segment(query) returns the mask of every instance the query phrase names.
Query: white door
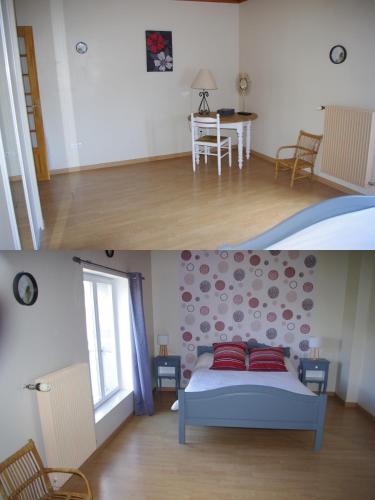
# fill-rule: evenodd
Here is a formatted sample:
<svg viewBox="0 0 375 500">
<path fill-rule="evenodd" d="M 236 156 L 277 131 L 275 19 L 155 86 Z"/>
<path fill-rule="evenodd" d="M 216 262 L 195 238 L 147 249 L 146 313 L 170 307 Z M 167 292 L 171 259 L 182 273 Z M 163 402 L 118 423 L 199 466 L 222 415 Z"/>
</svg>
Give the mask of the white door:
<svg viewBox="0 0 375 500">
<path fill-rule="evenodd" d="M 44 227 L 34 163 L 33 153 L 29 130 L 23 84 L 13 0 L 0 0 L 0 48 L 2 52 L 0 59 L 0 75 L 2 87 L 2 110 L 7 109 L 8 113 L 0 123 L 6 157 L 7 166 L 14 174 L 14 178 L 21 177 L 28 222 L 27 226 L 31 234 L 32 245 L 35 250 L 40 248 L 42 232 Z M 5 142 L 5 137 L 12 138 Z M 18 220 L 18 227 L 20 230 L 20 224 Z"/>
</svg>

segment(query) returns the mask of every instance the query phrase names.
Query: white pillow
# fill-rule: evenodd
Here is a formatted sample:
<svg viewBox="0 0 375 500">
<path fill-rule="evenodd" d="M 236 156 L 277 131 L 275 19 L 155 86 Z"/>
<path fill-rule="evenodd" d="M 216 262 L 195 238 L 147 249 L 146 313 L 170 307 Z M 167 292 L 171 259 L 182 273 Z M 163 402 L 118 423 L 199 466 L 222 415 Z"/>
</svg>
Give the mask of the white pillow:
<svg viewBox="0 0 375 500">
<path fill-rule="evenodd" d="M 200 368 L 209 368 L 212 366 L 214 357 L 212 353 L 203 353 L 203 354 L 199 356 L 193 369 L 194 370 L 196 370 Z"/>
<path fill-rule="evenodd" d="M 284 362 L 286 366 L 288 371 L 294 376 L 297 378 L 298 378 L 298 375 L 297 370 L 294 365 L 290 358 L 284 357 Z"/>
</svg>

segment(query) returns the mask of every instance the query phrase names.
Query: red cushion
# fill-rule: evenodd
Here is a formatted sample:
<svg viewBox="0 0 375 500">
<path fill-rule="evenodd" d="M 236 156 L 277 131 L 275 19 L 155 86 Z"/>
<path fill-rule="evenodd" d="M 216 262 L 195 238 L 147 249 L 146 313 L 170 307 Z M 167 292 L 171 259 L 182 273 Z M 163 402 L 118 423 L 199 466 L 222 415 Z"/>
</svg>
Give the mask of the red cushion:
<svg viewBox="0 0 375 500">
<path fill-rule="evenodd" d="M 282 347 L 272 347 L 265 349 L 259 348 L 255 348 L 251 350 L 249 360 L 249 371 L 288 371 L 284 363 L 284 352 Z"/>
<path fill-rule="evenodd" d="M 211 369 L 218 370 L 239 370 L 246 371 L 245 357 L 246 359 L 246 344 L 239 342 L 229 342 L 225 343 L 213 343 L 214 356 L 214 360 Z"/>
</svg>

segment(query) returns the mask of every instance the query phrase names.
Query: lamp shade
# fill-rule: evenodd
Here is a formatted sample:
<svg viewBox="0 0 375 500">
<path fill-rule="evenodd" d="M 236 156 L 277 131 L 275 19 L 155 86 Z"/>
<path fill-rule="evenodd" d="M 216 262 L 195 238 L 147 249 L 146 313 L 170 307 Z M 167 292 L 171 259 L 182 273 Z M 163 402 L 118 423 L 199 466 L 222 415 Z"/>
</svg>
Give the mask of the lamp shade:
<svg viewBox="0 0 375 500">
<path fill-rule="evenodd" d="M 322 341 L 321 337 L 311 337 L 309 340 L 309 348 L 317 348 L 321 347 L 322 343 Z"/>
<path fill-rule="evenodd" d="M 191 88 L 195 89 L 210 90 L 215 90 L 218 88 L 214 77 L 211 72 L 207 69 L 201 69 L 198 73 L 191 86 Z"/>
<path fill-rule="evenodd" d="M 157 343 L 159 346 L 162 345 L 168 345 L 169 343 L 169 335 L 158 335 L 157 339 Z"/>
</svg>

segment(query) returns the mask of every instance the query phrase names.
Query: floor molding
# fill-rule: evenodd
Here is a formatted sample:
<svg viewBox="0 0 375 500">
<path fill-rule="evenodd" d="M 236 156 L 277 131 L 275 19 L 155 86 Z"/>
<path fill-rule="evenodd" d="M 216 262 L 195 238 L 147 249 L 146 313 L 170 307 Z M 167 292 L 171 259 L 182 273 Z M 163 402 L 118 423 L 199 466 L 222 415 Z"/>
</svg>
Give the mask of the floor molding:
<svg viewBox="0 0 375 500">
<path fill-rule="evenodd" d="M 176 153 L 156 156 L 152 156 L 139 158 L 120 161 L 88 165 L 83 166 L 66 168 L 55 170 L 50 171 L 51 176 L 73 173 L 90 171 L 123 166 L 139 164 L 140 163 L 145 163 L 175 159 L 190 156 L 192 152 L 188 152 Z"/>
<path fill-rule="evenodd" d="M 336 393 L 335 394 L 336 397 L 345 408 L 352 408 L 357 409 L 369 417 L 370 419 L 375 420 L 375 415 L 374 415 L 367 410 L 357 402 L 353 402 L 345 401 L 341 396 Z"/>
<path fill-rule="evenodd" d="M 338 190 L 346 194 L 354 194 L 356 195 L 361 194 L 360 192 L 353 190 L 333 181 L 327 179 L 320 176 L 321 175 L 314 174 L 313 180 L 315 180 L 321 183 Z M 275 158 L 269 156 L 259 152 L 252 150 L 252 154 L 257 157 L 270 163 L 275 164 L 276 160 Z"/>
</svg>

